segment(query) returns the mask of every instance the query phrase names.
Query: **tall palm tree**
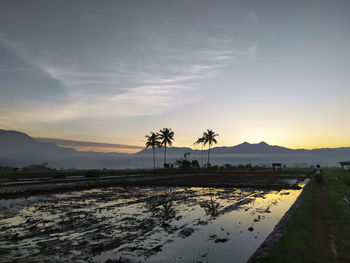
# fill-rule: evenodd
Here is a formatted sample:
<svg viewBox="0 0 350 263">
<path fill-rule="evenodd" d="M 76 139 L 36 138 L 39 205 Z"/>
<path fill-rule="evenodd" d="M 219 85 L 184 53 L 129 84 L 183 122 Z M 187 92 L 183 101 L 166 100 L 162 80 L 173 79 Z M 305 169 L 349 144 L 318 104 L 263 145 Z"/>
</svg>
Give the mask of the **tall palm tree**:
<svg viewBox="0 0 350 263">
<path fill-rule="evenodd" d="M 202 155 L 202 167 L 204 167 L 204 158 L 203 154 L 204 154 L 203 150 L 204 144 L 204 138 L 203 136 L 197 139 L 197 141 L 193 144 L 201 144 L 202 146 L 202 151 L 201 149 Z"/>
<path fill-rule="evenodd" d="M 210 148 L 213 143 L 217 144 L 217 139 L 216 141 L 215 137 L 220 136 L 213 131 L 209 129 L 207 129 L 207 131 L 203 133 L 204 145 L 208 144 L 209 145 L 208 154 L 208 165 L 210 162 L 209 163 L 210 157 Z"/>
<path fill-rule="evenodd" d="M 174 132 L 169 128 L 163 128 L 158 135 L 160 140 L 161 146 L 165 145 L 163 146 L 165 147 L 164 154 L 164 165 L 166 165 L 166 149 L 167 145 L 172 146 L 172 142 L 174 139 Z"/>
<path fill-rule="evenodd" d="M 153 133 L 155 132 L 150 132 L 150 135 L 147 135 L 145 136 L 146 140 L 146 149 L 148 148 L 152 148 L 153 152 L 153 158 L 154 166 L 154 170 L 156 169 L 155 158 L 155 149 L 156 147 L 160 147 L 160 143 L 159 139 L 158 134 Z"/>
</svg>

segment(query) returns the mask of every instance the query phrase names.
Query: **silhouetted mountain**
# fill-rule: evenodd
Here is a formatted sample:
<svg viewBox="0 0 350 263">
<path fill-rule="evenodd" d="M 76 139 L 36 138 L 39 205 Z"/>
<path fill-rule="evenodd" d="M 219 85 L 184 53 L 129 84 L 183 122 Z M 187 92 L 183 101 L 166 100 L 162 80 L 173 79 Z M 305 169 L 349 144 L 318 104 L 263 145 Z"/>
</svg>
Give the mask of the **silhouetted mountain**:
<svg viewBox="0 0 350 263">
<path fill-rule="evenodd" d="M 0 130 L 0 166 L 17 166 L 21 167 L 33 164 L 39 164 L 45 162 L 49 163 L 49 166 L 54 167 L 58 167 L 73 168 L 77 167 L 82 168 L 93 168 L 97 167 L 101 168 L 106 167 L 112 162 L 117 161 L 120 156 L 126 156 L 126 154 L 114 153 L 79 152 L 74 149 L 60 147 L 52 143 L 42 143 L 37 141 L 24 133 L 10 130 Z M 128 160 L 122 160 L 124 161 L 128 164 Z"/>
<path fill-rule="evenodd" d="M 54 144 L 50 143 L 40 143 L 31 137 L 24 133 L 16 131 L 6 130 L 0 130 L 0 146 L 3 150 L 4 148 L 9 152 L 13 151 L 17 154 L 22 154 L 27 151 L 29 151 L 33 154 L 49 151 L 55 151 L 53 150 L 59 151 L 63 149 Z M 67 150 L 72 151 L 72 148 Z"/>
<path fill-rule="evenodd" d="M 173 154 L 182 155 L 187 152 L 193 153 L 194 152 L 199 150 L 194 150 L 188 147 L 167 147 L 167 154 Z M 144 149 L 136 153 L 136 155 L 142 155 L 153 154 L 152 151 L 152 149 Z M 155 150 L 160 151 L 164 152 L 164 150 L 163 146 L 161 149 L 158 148 Z"/>
<path fill-rule="evenodd" d="M 279 146 L 272 146 L 264 142 L 261 142 L 257 144 L 251 144 L 247 142 L 234 146 L 230 147 L 225 146 L 223 147 L 213 147 L 210 151 L 214 154 L 285 154 L 300 153 L 308 150 L 295 150 Z M 186 152 L 197 153 L 201 150 L 194 150 L 190 148 L 184 147 L 167 147 L 167 153 L 172 154 L 183 154 Z M 144 149 L 136 154 L 150 154 L 152 151 L 152 149 Z M 203 150 L 206 152 L 208 150 Z"/>
<path fill-rule="evenodd" d="M 78 151 L 70 148 L 63 148 L 51 143 L 45 143 L 39 142 L 24 133 L 6 130 L 0 130 L 0 166 L 15 166 L 20 167 L 47 162 L 49 167 L 80 168 L 140 168 L 152 166 L 152 149 L 145 149 L 134 154 L 87 152 Z M 264 142 L 253 144 L 246 142 L 232 147 L 216 147 L 212 148 L 212 164 L 221 164 L 228 163 L 233 164 L 244 163 L 267 164 L 274 162 L 288 163 L 292 165 L 300 164 L 305 166 L 309 163 L 322 162 L 333 165 L 340 161 L 350 159 L 350 147 L 334 148 L 325 148 L 309 150 L 301 149 L 291 149 L 284 147 L 270 145 Z M 187 157 L 191 160 L 196 159 L 202 161 L 202 153 L 204 157 L 204 163 L 206 160 L 207 150 L 202 151 L 193 149 L 186 147 L 167 147 L 167 159 L 171 164 L 177 158 L 182 157 L 186 152 L 191 154 Z M 157 164 L 161 167 L 164 150 L 164 148 L 156 149 Z"/>
<path fill-rule="evenodd" d="M 0 145 L 3 146 L 9 146 L 13 147 L 17 145 L 22 145 L 20 146 L 27 145 L 33 145 L 37 144 L 37 141 L 36 141 L 32 138 L 26 134 L 21 132 L 9 130 L 4 130 L 0 129 Z"/>
<path fill-rule="evenodd" d="M 277 154 L 288 154 L 293 153 L 293 150 L 288 148 L 277 146 L 271 146 L 264 142 L 261 142 L 257 144 L 251 144 L 247 142 L 231 147 L 217 147 L 213 148 L 213 153 L 223 153 L 227 154 L 232 153 L 256 154 L 260 153 Z"/>
</svg>

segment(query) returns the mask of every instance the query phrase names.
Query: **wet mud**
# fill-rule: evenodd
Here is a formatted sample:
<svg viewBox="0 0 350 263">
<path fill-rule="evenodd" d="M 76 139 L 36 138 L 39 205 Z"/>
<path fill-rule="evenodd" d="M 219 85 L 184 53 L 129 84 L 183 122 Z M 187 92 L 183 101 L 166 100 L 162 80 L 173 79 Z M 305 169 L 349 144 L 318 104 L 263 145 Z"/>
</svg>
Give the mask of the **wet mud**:
<svg viewBox="0 0 350 263">
<path fill-rule="evenodd" d="M 2 199 L 0 201 L 0 257 L 2 262 L 206 262 L 222 262 L 235 256 L 237 262 L 245 262 L 272 230 L 275 225 L 296 199 L 301 189 L 285 189 L 279 190 L 225 187 L 226 188 L 200 187 L 168 187 L 124 185 L 83 190 L 68 190 L 61 192 Z"/>
<path fill-rule="evenodd" d="M 48 178 L 33 178 L 29 180 L 10 180 L 0 181 L 0 199 L 6 199 L 24 197 L 28 197 L 34 195 L 39 195 L 78 190 L 86 190 L 101 187 L 119 186 L 126 187 L 142 187 L 147 186 L 154 187 L 158 186 L 177 187 L 209 187 L 232 188 L 248 188 L 277 190 L 286 189 L 300 189 L 298 182 L 302 181 L 309 176 L 298 174 L 265 174 L 254 173 L 250 174 L 183 174 L 161 175 L 151 175 L 153 174 L 106 176 L 102 175 L 97 178 L 74 177 L 62 179 Z"/>
</svg>

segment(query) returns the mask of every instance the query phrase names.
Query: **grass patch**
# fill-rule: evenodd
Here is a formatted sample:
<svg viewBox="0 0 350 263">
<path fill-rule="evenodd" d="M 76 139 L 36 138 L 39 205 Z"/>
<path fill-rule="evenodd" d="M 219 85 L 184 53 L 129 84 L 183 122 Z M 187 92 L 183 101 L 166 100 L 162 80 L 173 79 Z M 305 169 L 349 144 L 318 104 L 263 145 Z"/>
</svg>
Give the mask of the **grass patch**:
<svg viewBox="0 0 350 263">
<path fill-rule="evenodd" d="M 324 181 L 321 185 L 312 180 L 304 193 L 304 200 L 291 219 L 280 241 L 267 257 L 261 260 L 260 262 L 328 262 L 350 262 L 350 205 L 343 200 L 344 196 L 350 196 L 350 189 L 349 185 L 350 177 L 350 173 L 342 171 L 336 168 L 330 168 L 325 170 Z"/>
</svg>

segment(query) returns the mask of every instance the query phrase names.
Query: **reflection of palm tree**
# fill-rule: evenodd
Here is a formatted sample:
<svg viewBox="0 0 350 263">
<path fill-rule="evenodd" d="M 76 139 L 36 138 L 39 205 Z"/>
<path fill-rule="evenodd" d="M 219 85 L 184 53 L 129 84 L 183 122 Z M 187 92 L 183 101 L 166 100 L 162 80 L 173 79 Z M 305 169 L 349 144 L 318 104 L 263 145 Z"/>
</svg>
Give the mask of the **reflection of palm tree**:
<svg viewBox="0 0 350 263">
<path fill-rule="evenodd" d="M 207 130 L 207 131 L 203 133 L 204 146 L 205 145 L 208 143 L 209 147 L 208 152 L 208 166 L 210 163 L 210 148 L 213 143 L 215 143 L 216 144 L 217 142 L 215 138 L 216 136 L 220 136 L 213 131 L 208 129 Z"/>
<path fill-rule="evenodd" d="M 173 202 L 170 200 L 165 200 L 160 204 L 162 204 L 162 208 L 161 209 L 162 215 L 164 219 L 167 219 L 175 217 L 175 210 Z"/>
<path fill-rule="evenodd" d="M 216 215 L 218 211 L 219 203 L 212 200 L 208 201 L 206 201 L 200 206 L 203 207 L 207 215 L 215 216 Z"/>
<path fill-rule="evenodd" d="M 150 201 L 147 206 L 148 206 L 149 211 L 152 213 L 152 217 L 159 217 L 167 220 L 168 219 L 175 217 L 176 213 L 176 212 L 173 201 L 170 199 L 164 198 L 159 201 L 155 202 L 154 201 Z"/>
<path fill-rule="evenodd" d="M 149 209 L 150 213 L 151 212 L 153 217 L 155 217 L 157 214 L 159 210 L 158 206 L 160 205 L 156 202 L 150 201 L 147 205 Z"/>
<path fill-rule="evenodd" d="M 207 215 L 210 215 L 215 216 L 217 214 L 219 206 L 219 203 L 213 200 L 213 195 L 212 190 L 214 189 L 210 188 L 209 190 L 210 200 L 208 201 L 203 202 L 200 206 L 203 207 Z"/>
<path fill-rule="evenodd" d="M 158 135 L 153 132 L 151 132 L 151 135 L 146 135 L 145 138 L 147 139 L 146 142 L 146 148 L 152 148 L 153 152 L 153 158 L 154 166 L 154 170 L 156 169 L 155 158 L 155 149 L 156 147 L 160 147 L 160 141 L 158 139 Z"/>
<path fill-rule="evenodd" d="M 164 153 L 164 165 L 166 165 L 166 149 L 167 145 L 171 146 L 174 139 L 174 132 L 169 128 L 162 128 L 164 129 L 160 130 L 159 137 L 161 145 L 164 145 L 165 148 Z"/>
</svg>

